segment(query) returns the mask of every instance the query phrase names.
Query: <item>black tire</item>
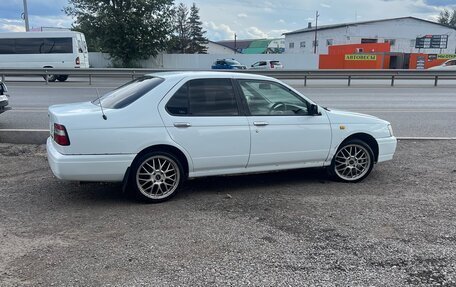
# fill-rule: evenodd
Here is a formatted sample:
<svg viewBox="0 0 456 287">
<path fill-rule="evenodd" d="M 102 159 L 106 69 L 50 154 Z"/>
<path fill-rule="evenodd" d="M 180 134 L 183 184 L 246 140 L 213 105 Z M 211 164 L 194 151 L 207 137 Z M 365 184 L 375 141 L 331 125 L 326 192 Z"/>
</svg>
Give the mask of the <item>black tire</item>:
<svg viewBox="0 0 456 287">
<path fill-rule="evenodd" d="M 57 75 L 47 75 L 48 79 L 48 82 L 55 82 L 57 79 Z M 43 76 L 44 80 L 46 80 L 46 75 Z"/>
<path fill-rule="evenodd" d="M 63 82 L 64 82 L 68 79 L 68 75 L 57 75 L 57 77 L 56 77 L 58 81 Z"/>
<path fill-rule="evenodd" d="M 182 165 L 178 159 L 172 154 L 166 152 L 154 151 L 145 154 L 136 159 L 132 166 L 129 182 L 130 188 L 136 198 L 142 201 L 150 203 L 157 203 L 169 200 L 176 195 L 184 180 L 184 174 Z"/>
<path fill-rule="evenodd" d="M 372 170 L 374 165 L 374 154 L 370 146 L 363 141 L 357 139 L 353 139 L 342 144 L 338 149 L 333 158 L 330 166 L 328 170 L 329 175 L 334 179 L 338 181 L 355 183 L 356 182 L 360 182 L 368 176 Z"/>
</svg>

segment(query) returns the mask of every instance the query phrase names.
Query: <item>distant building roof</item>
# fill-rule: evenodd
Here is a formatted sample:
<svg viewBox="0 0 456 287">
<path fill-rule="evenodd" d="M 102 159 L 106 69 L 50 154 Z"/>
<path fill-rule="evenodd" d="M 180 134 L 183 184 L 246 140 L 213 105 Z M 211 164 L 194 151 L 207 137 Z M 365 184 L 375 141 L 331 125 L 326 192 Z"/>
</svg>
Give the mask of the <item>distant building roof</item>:
<svg viewBox="0 0 456 287">
<path fill-rule="evenodd" d="M 317 26 L 318 31 L 323 30 L 332 29 L 350 26 L 354 26 L 364 24 L 368 24 L 373 23 L 390 21 L 406 19 L 411 19 L 428 23 L 438 25 L 452 29 L 456 29 L 454 27 L 439 23 L 414 17 L 408 16 L 410 17 L 403 17 L 384 19 L 375 20 L 367 21 L 355 22 L 327 25 Z M 315 27 L 309 27 L 311 28 L 306 28 L 293 31 L 285 33 L 282 34 L 284 35 L 288 35 L 302 33 L 310 32 L 314 32 L 315 31 Z"/>
<path fill-rule="evenodd" d="M 269 45 L 273 39 L 261 39 L 263 40 L 258 40 L 252 41 L 248 48 L 245 49 L 241 52 L 244 54 L 262 54 L 266 52 L 267 50 Z"/>
<path fill-rule="evenodd" d="M 265 47 L 267 48 L 247 48 L 242 51 L 243 54 L 264 54 L 267 50 L 269 48 Z"/>
<path fill-rule="evenodd" d="M 237 40 L 236 42 L 233 40 L 225 40 L 223 41 L 217 41 L 216 43 L 232 49 L 242 50 L 249 47 L 250 43 L 255 40 Z"/>
<path fill-rule="evenodd" d="M 230 47 L 219 42 L 210 41 L 209 39 L 208 44 L 210 43 L 216 45 L 218 45 L 231 50 L 234 52 L 235 50 L 234 48 Z"/>
</svg>

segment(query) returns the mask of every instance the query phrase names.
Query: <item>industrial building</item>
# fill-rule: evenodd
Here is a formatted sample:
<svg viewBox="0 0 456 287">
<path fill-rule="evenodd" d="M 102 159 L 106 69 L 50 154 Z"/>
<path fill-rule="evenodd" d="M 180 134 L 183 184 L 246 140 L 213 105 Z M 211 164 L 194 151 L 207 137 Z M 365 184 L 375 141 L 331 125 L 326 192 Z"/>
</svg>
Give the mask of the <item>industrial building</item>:
<svg viewBox="0 0 456 287">
<path fill-rule="evenodd" d="M 372 43 L 390 43 L 390 52 L 395 53 L 415 53 L 438 54 L 455 54 L 456 44 L 456 30 L 450 26 L 414 17 L 400 17 L 402 18 L 383 19 L 379 20 L 319 26 L 317 29 L 309 23 L 307 28 L 285 33 L 285 53 L 314 53 L 315 37 L 317 33 L 317 54 L 328 54 L 328 46 L 337 45 L 357 44 Z M 419 38 L 418 44 L 434 41 L 431 49 L 429 46 L 417 47 L 417 38 Z"/>
</svg>

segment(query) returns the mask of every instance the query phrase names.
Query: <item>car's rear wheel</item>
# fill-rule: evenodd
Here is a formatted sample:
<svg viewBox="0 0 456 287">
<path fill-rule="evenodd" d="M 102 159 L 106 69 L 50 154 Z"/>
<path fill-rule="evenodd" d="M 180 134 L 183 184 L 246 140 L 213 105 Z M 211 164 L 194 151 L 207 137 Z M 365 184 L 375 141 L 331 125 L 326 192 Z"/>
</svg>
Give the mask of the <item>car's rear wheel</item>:
<svg viewBox="0 0 456 287">
<path fill-rule="evenodd" d="M 343 144 L 339 148 L 333 158 L 332 163 L 329 169 L 330 174 L 338 180 L 345 182 L 359 182 L 368 176 L 374 165 L 374 155 L 371 148 L 364 142 L 360 140 L 351 140 Z"/>
<path fill-rule="evenodd" d="M 59 75 L 56 77 L 58 81 L 63 82 L 67 80 L 68 79 L 68 75 Z"/>
<path fill-rule="evenodd" d="M 136 195 L 139 199 L 147 202 L 156 203 L 168 200 L 176 194 L 183 181 L 183 169 L 181 164 L 175 156 L 166 152 L 150 152 L 143 155 L 137 160 L 133 166 L 130 182 L 133 186 Z"/>
</svg>

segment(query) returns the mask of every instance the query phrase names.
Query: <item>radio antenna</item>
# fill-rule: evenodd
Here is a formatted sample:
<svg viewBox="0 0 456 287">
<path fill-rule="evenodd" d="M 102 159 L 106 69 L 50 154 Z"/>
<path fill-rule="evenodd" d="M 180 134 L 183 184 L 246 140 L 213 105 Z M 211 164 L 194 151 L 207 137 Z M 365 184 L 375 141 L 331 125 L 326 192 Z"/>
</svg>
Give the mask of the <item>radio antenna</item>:
<svg viewBox="0 0 456 287">
<path fill-rule="evenodd" d="M 97 95 L 101 110 L 102 114 L 102 118 L 105 120 L 107 120 L 107 116 L 104 113 L 104 111 L 102 105 L 101 98 L 98 91 L 98 88 L 96 88 L 96 91 Z"/>
</svg>

